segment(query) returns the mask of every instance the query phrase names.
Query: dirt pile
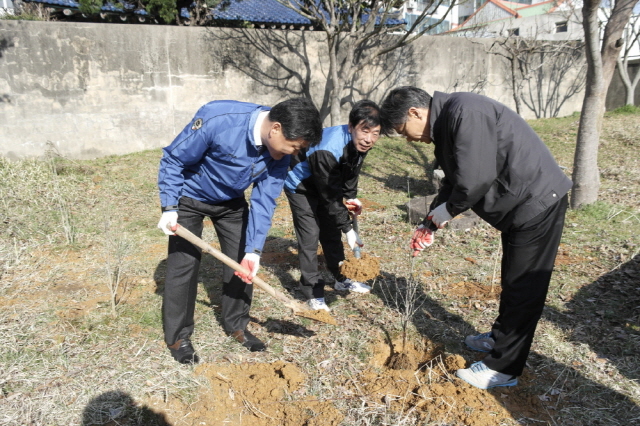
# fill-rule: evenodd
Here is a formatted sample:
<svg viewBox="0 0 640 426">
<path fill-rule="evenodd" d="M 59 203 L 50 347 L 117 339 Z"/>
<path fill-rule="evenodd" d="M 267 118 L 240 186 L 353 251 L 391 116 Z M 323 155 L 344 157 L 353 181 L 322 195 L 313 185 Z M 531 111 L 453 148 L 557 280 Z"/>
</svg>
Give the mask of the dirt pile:
<svg viewBox="0 0 640 426">
<path fill-rule="evenodd" d="M 525 416 L 534 413 L 540 418 L 540 411 L 552 412 L 548 404 L 544 408 L 539 397 L 513 388 L 504 388 L 492 391 L 483 391 L 467 385 L 455 377 L 455 370 L 466 367 L 467 362 L 459 355 L 444 354 L 442 346 L 425 339 L 417 344 L 398 340 L 390 343 L 382 340 L 375 344 L 367 367 L 360 374 L 347 378 L 337 389 L 339 395 L 323 396 L 311 395 L 307 376 L 295 364 L 282 361 L 267 363 L 216 363 L 199 365 L 195 370 L 195 374 L 205 379 L 196 402 L 188 404 L 171 401 L 177 412 L 188 412 L 176 424 L 191 426 L 207 425 L 288 426 L 338 426 L 345 420 L 345 416 L 336 406 L 336 400 L 358 400 L 363 412 L 403 418 L 411 424 L 421 424 L 436 421 L 442 424 L 473 426 L 493 426 L 499 424 L 512 424 L 516 413 Z M 392 363 L 399 354 L 407 361 L 404 369 Z"/>
<path fill-rule="evenodd" d="M 540 399 L 509 388 L 503 388 L 493 391 L 485 391 L 471 387 L 455 377 L 455 370 L 467 367 L 466 362 L 460 355 L 448 355 L 442 352 L 443 347 L 425 339 L 419 346 L 409 342 L 403 346 L 401 341 L 394 341 L 391 345 L 386 342 L 379 342 L 374 349 L 374 354 L 370 361 L 370 367 L 350 382 L 350 390 L 354 395 L 358 395 L 371 407 L 383 407 L 388 412 L 402 413 L 405 418 L 413 420 L 417 425 L 436 420 L 440 424 L 475 426 L 493 426 L 513 422 L 515 413 L 525 413 L 532 410 L 538 413 L 542 410 Z M 407 363 L 403 369 L 394 362 L 399 354 Z"/>
<path fill-rule="evenodd" d="M 367 281 L 376 278 L 380 273 L 380 263 L 379 258 L 363 252 L 360 259 L 350 256 L 340 265 L 340 273 L 351 279 L 358 281 Z"/>
<path fill-rule="evenodd" d="M 334 407 L 332 402 L 319 400 L 315 398 L 302 396 L 306 376 L 293 364 L 277 361 L 272 363 L 238 364 L 204 364 L 197 367 L 195 373 L 206 378 L 208 383 L 204 386 L 199 400 L 191 406 L 190 425 L 221 425 L 225 424 L 255 426 L 280 425 L 337 426 L 343 420 L 343 415 Z"/>
</svg>

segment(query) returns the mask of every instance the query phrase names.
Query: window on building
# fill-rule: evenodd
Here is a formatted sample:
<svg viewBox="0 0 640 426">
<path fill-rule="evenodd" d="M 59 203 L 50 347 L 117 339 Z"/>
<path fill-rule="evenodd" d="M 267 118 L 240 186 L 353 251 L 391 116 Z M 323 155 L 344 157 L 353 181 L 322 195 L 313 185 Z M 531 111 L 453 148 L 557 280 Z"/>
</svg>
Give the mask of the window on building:
<svg viewBox="0 0 640 426">
<path fill-rule="evenodd" d="M 448 31 L 450 28 L 450 22 L 446 20 L 436 25 L 435 27 L 430 29 L 426 34 L 433 35 L 442 33 Z M 427 17 L 423 19 L 423 20 L 420 26 L 415 31 L 423 31 L 427 27 L 436 23 L 441 20 L 439 19 Z M 419 15 L 411 14 L 405 14 L 405 19 L 407 23 L 406 29 L 408 30 L 415 22 Z"/>
<path fill-rule="evenodd" d="M 511 28 L 513 29 L 508 29 L 507 32 L 508 36 L 518 36 L 520 35 L 519 30 L 519 28 Z"/>
<path fill-rule="evenodd" d="M 568 23 L 567 21 L 564 21 L 560 22 L 556 22 L 556 33 L 568 32 Z"/>
</svg>

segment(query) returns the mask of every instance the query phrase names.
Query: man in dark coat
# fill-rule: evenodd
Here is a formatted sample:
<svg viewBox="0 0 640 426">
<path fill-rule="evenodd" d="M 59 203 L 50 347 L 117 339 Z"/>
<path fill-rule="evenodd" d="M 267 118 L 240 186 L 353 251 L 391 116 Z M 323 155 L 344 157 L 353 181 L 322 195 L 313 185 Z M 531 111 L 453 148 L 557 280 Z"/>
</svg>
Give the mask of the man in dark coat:
<svg viewBox="0 0 640 426">
<path fill-rule="evenodd" d="M 521 117 L 503 104 L 481 95 L 470 93 L 434 93 L 433 97 L 419 88 L 408 86 L 392 90 L 381 105 L 382 132 L 386 134 L 398 133 L 410 141 L 434 142 L 434 156 L 446 176 L 424 222 L 417 227 L 410 244 L 416 255 L 433 242 L 434 234 L 432 223 L 440 229 L 459 214 L 470 209 L 501 232 L 503 255 L 501 266 L 501 292 L 499 314 L 490 332 L 466 337 L 465 342 L 471 349 L 488 353 L 484 359 L 456 372 L 457 376 L 476 387 L 487 389 L 498 386 L 514 386 L 522 373 L 543 308 L 563 228 L 568 196 L 572 183 L 560 168 L 543 142 Z"/>
</svg>

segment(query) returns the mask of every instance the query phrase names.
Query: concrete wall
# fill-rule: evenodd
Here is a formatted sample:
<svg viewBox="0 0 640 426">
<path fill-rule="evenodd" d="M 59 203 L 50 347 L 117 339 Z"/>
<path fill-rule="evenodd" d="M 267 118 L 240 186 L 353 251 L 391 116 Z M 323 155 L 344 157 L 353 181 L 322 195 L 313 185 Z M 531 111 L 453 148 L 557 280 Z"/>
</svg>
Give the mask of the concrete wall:
<svg viewBox="0 0 640 426">
<path fill-rule="evenodd" d="M 12 158 L 43 155 L 49 142 L 63 155 L 79 159 L 131 152 L 165 146 L 170 143 L 202 104 L 217 99 L 234 99 L 271 105 L 289 97 L 308 93 L 318 105 L 322 100 L 327 60 L 317 56 L 322 52 L 321 33 L 284 32 L 276 33 L 263 30 L 232 30 L 149 25 L 8 21 L 0 21 L 0 154 Z M 474 90 L 513 106 L 506 75 L 507 69 L 499 57 L 485 54 L 484 41 L 473 43 L 462 38 L 426 37 L 378 66 L 365 70 L 353 86 L 352 100 L 367 97 L 379 102 L 389 88 L 402 84 L 415 84 L 427 90 L 456 91 Z M 562 113 L 569 114 L 580 109 L 582 96 L 576 96 L 566 104 Z M 306 51 L 310 62 L 305 64 L 295 51 Z M 348 102 L 342 119 L 347 117 Z"/>
<path fill-rule="evenodd" d="M 606 110 L 612 110 L 626 105 L 626 90 L 618 71 L 616 69 L 607 93 L 606 104 Z M 640 71 L 640 59 L 630 62 L 628 67 L 629 71 L 629 75 L 631 79 Z M 640 83 L 635 87 L 634 96 L 634 105 L 638 105 L 640 101 Z"/>
</svg>

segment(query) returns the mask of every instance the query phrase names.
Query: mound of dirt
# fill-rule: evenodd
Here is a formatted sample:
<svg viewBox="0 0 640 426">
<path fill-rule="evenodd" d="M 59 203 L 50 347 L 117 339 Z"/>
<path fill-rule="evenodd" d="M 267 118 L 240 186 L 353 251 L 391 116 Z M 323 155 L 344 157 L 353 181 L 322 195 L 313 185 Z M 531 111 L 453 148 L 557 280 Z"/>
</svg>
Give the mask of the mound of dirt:
<svg viewBox="0 0 640 426">
<path fill-rule="evenodd" d="M 525 413 L 535 406 L 535 411 L 539 413 L 540 401 L 535 397 L 507 388 L 488 392 L 468 385 L 455 377 L 455 370 L 468 367 L 466 361 L 459 355 L 444 354 L 442 347 L 426 339 L 420 346 L 408 342 L 402 350 L 402 341 L 380 342 L 374 347 L 374 354 L 370 362 L 370 367 L 357 377 L 346 384 L 352 394 L 359 395 L 370 407 L 385 406 L 385 410 L 412 415 L 417 425 L 436 419 L 441 424 L 476 426 L 494 426 L 500 424 L 512 424 L 515 413 Z M 400 358 L 406 362 L 403 369 L 395 360 Z"/>
<path fill-rule="evenodd" d="M 293 399 L 289 396 L 298 392 L 307 378 L 295 365 L 281 361 L 271 363 L 215 364 L 202 364 L 196 368 L 195 373 L 206 378 L 208 383 L 200 394 L 199 400 L 191 405 L 190 426 L 227 424 L 232 425 L 263 426 L 283 425 L 338 426 L 343 419 L 343 415 L 335 408 L 331 402 L 318 400 L 310 397 L 297 398 Z"/>
<path fill-rule="evenodd" d="M 376 278 L 380 273 L 380 263 L 379 259 L 366 253 L 362 253 L 360 260 L 350 256 L 340 265 L 340 273 L 351 279 L 358 281 L 367 281 Z"/>
</svg>

